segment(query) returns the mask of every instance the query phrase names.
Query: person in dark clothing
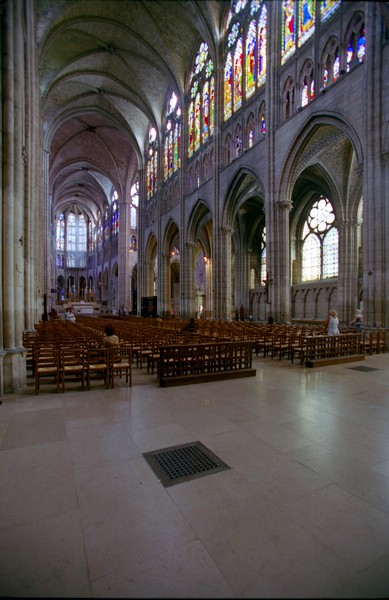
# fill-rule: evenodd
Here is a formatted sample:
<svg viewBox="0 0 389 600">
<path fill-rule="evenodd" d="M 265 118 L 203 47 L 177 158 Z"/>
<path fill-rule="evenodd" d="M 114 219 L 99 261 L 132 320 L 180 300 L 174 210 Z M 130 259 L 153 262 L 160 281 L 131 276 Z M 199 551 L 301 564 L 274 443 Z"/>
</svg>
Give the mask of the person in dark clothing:
<svg viewBox="0 0 389 600">
<path fill-rule="evenodd" d="M 195 318 L 194 320 L 193 316 L 188 323 L 183 327 L 182 331 L 184 331 L 195 332 L 196 328 Z"/>
</svg>

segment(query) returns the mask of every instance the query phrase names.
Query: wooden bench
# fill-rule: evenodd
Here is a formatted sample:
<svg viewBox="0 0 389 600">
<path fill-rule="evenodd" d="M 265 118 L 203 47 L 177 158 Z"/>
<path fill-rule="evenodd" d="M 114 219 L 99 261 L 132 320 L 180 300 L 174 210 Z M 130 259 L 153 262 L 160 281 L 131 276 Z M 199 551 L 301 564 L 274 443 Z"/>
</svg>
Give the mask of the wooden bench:
<svg viewBox="0 0 389 600">
<path fill-rule="evenodd" d="M 305 363 L 306 367 L 312 367 L 336 364 L 340 363 L 365 360 L 365 356 L 361 351 L 361 334 L 351 333 L 349 334 L 342 334 L 329 336 L 321 335 L 308 336 L 305 338 L 306 342 L 305 355 Z"/>
<path fill-rule="evenodd" d="M 160 355 L 158 367 L 158 379 L 161 387 L 226 379 L 241 377 L 256 376 L 256 370 L 252 368 L 253 341 L 242 340 L 242 341 L 207 343 L 193 343 L 164 346 L 160 346 Z"/>
</svg>

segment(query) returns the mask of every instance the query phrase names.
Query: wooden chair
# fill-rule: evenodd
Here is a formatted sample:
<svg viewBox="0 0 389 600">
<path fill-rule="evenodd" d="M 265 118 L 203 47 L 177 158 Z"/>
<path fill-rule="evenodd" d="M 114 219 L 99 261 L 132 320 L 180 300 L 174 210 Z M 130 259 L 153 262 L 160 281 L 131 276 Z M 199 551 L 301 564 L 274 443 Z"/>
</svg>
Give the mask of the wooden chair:
<svg viewBox="0 0 389 600">
<path fill-rule="evenodd" d="M 272 360 L 278 353 L 280 361 L 285 354 L 289 359 L 290 351 L 290 332 L 286 330 L 280 330 L 276 331 L 273 337 L 273 343 L 271 349 L 271 356 Z"/>
<path fill-rule="evenodd" d="M 65 390 L 65 381 L 70 380 L 76 381 L 81 384 L 82 390 L 85 390 L 85 355 L 83 346 L 77 343 L 69 345 L 62 345 L 60 351 L 60 368 L 62 388 L 63 393 Z"/>
<path fill-rule="evenodd" d="M 57 392 L 59 391 L 60 375 L 60 364 L 56 342 L 55 343 L 37 344 L 34 349 L 34 369 L 35 391 L 36 396 L 40 390 L 40 384 L 43 382 L 55 383 Z"/>
<path fill-rule="evenodd" d="M 85 355 L 86 386 L 89 391 L 91 379 L 103 379 L 105 385 L 108 385 L 109 375 L 109 369 L 107 353 L 107 349 L 105 348 L 95 346 L 87 348 Z"/>
<path fill-rule="evenodd" d="M 130 386 L 132 386 L 132 350 L 129 346 L 120 345 L 110 347 L 107 354 L 108 362 L 109 382 L 112 389 L 114 386 L 115 375 L 121 379 L 122 375 L 124 374 L 126 378 L 126 382 Z"/>
<path fill-rule="evenodd" d="M 290 352 L 291 363 L 293 363 L 295 357 L 300 357 L 300 364 L 302 365 L 304 361 L 306 354 L 306 336 L 303 332 L 299 332 L 293 336 L 291 341 Z"/>
</svg>

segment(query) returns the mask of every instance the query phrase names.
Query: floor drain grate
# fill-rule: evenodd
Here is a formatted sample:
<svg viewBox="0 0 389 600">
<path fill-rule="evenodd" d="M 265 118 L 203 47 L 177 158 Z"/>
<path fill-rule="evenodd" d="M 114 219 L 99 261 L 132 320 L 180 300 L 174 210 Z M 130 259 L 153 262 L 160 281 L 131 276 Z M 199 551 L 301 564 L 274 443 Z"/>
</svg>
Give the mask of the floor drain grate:
<svg viewBox="0 0 389 600">
<path fill-rule="evenodd" d="M 358 366 L 354 367 L 349 367 L 350 369 L 363 372 L 366 372 L 378 370 L 380 369 L 370 367 L 362 366 Z"/>
<path fill-rule="evenodd" d="M 230 467 L 223 462 L 200 442 L 193 442 L 186 444 L 167 448 L 156 451 L 148 452 L 143 454 L 149 465 L 165 487 L 191 480 L 207 475 L 229 469 Z"/>
</svg>

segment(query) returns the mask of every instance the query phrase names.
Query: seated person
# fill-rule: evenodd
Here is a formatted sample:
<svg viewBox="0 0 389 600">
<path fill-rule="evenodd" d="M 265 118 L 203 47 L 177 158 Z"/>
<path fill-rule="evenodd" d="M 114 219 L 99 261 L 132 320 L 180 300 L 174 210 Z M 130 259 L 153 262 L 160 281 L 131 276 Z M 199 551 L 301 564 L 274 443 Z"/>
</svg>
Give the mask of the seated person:
<svg viewBox="0 0 389 600">
<path fill-rule="evenodd" d="M 184 331 L 195 332 L 196 328 L 195 318 L 194 320 L 193 316 L 188 323 L 183 327 L 182 331 Z"/>
<path fill-rule="evenodd" d="M 70 308 L 67 308 L 65 312 L 65 321 L 70 322 L 75 322 L 76 320 L 74 313 L 72 312 Z"/>
<path fill-rule="evenodd" d="M 114 346 L 118 346 L 119 344 L 119 338 L 115 333 L 114 329 L 112 325 L 109 324 L 105 326 L 104 335 L 104 345 L 107 347 Z"/>
</svg>

